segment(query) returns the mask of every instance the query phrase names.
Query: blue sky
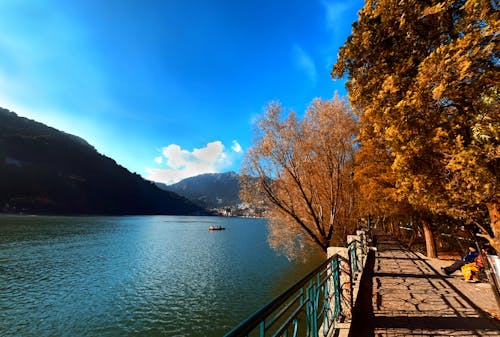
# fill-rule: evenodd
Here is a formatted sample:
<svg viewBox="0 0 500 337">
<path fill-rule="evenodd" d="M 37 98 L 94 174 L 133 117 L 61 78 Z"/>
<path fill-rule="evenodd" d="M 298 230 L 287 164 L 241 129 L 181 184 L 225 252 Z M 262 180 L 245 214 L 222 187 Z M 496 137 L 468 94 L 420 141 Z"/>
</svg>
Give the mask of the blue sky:
<svg viewBox="0 0 500 337">
<path fill-rule="evenodd" d="M 0 5 L 0 105 L 21 115 L 84 138 L 101 153 L 114 159 L 120 164 L 146 178 L 171 183 L 192 175 L 211 172 L 238 171 L 246 149 L 251 145 L 254 120 L 271 100 L 279 100 L 284 107 L 302 114 L 314 97 L 331 98 L 336 91 L 345 96 L 344 81 L 333 81 L 329 74 L 340 47 L 346 39 L 364 1 L 307 0 L 269 1 L 191 0 L 93 1 L 48 1 L 1 0 Z"/>
</svg>

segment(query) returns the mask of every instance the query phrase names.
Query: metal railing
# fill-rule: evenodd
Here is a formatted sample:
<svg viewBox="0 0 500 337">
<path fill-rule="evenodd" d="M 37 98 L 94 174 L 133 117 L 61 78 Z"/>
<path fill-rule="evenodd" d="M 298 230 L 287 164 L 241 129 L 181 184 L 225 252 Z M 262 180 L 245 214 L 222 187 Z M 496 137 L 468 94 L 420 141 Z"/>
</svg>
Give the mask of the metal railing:
<svg viewBox="0 0 500 337">
<path fill-rule="evenodd" d="M 275 337 L 294 337 L 298 336 L 315 337 L 329 336 L 335 329 L 336 324 L 343 322 L 351 317 L 351 311 L 353 307 L 354 299 L 353 293 L 354 283 L 362 268 L 367 250 L 365 237 L 361 235 L 361 240 L 352 241 L 348 246 L 347 259 L 338 254 L 335 254 L 283 293 L 225 335 L 225 337 L 257 336 L 262 337 L 270 336 Z"/>
<path fill-rule="evenodd" d="M 350 271 L 349 275 L 350 279 L 350 283 L 351 289 L 353 289 L 364 266 L 367 254 L 368 254 L 368 248 L 365 233 L 360 235 L 361 240 L 355 240 L 351 241 L 348 245 L 348 252 Z M 351 311 L 354 306 L 354 295 L 351 290 L 351 293 L 349 297 L 350 301 L 350 305 Z"/>
</svg>

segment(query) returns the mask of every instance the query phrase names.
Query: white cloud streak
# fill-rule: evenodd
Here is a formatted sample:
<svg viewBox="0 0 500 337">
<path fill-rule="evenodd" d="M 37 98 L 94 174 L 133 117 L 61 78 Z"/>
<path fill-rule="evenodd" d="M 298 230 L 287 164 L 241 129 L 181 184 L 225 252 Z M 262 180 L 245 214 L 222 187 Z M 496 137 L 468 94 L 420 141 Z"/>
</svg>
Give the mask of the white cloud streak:
<svg viewBox="0 0 500 337">
<path fill-rule="evenodd" d="M 242 151 L 242 148 L 240 144 L 239 144 L 237 140 L 233 140 L 232 142 L 232 146 L 231 148 L 234 152 L 239 153 L 243 152 Z"/>
<path fill-rule="evenodd" d="M 336 1 L 321 1 L 326 10 L 326 20 L 327 28 L 335 34 L 339 32 L 345 25 L 345 14 L 353 5 L 348 2 Z"/>
<path fill-rule="evenodd" d="M 363 6 L 363 1 L 350 1 L 328 0 L 322 0 L 321 3 L 324 8 L 325 18 L 325 28 L 330 37 L 329 40 L 325 46 L 323 53 L 325 55 L 324 66 L 325 70 L 331 71 L 331 67 L 335 63 L 337 58 L 338 48 L 344 43 L 346 38 L 350 32 L 346 31 L 346 27 L 352 24 L 351 19 L 350 12 Z"/>
<path fill-rule="evenodd" d="M 232 158 L 226 151 L 225 147 L 221 141 L 214 141 L 201 148 L 196 148 L 191 151 L 182 148 L 176 144 L 172 144 L 162 149 L 162 153 L 163 157 L 156 157 L 155 160 L 160 165 L 165 158 L 165 168 L 146 168 L 148 175 L 147 179 L 160 182 L 167 184 L 172 184 L 186 178 L 206 173 L 216 173 L 228 168 L 232 165 Z M 235 139 L 232 144 L 232 151 L 239 153 L 242 151 L 241 147 Z"/>
<path fill-rule="evenodd" d="M 312 57 L 303 50 L 299 45 L 294 45 L 292 52 L 294 61 L 299 68 L 303 70 L 309 79 L 313 84 L 316 84 L 318 79 L 318 75 L 315 63 Z"/>
</svg>

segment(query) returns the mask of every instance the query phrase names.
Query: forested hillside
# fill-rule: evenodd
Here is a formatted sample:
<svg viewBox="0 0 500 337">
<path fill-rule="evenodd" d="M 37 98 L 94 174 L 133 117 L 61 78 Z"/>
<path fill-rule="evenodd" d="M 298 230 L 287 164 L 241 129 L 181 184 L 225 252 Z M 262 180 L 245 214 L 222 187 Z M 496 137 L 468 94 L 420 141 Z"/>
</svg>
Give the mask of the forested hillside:
<svg viewBox="0 0 500 337">
<path fill-rule="evenodd" d="M 154 185 L 119 165 L 112 159 L 102 155 L 84 140 L 31 120 L 17 116 L 14 112 L 0 108 L 0 211 L 9 212 L 56 214 L 206 214 L 205 210 L 195 205 L 186 199 L 174 193 L 161 190 Z"/>
</svg>

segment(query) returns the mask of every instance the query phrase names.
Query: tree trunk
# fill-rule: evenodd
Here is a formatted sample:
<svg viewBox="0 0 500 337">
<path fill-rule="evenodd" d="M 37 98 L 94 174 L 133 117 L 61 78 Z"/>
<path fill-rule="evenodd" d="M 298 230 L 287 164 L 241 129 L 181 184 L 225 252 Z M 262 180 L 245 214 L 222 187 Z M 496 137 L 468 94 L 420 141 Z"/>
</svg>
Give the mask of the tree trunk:
<svg viewBox="0 0 500 337">
<path fill-rule="evenodd" d="M 435 258 L 437 257 L 437 253 L 436 246 L 433 233 L 430 227 L 429 221 L 427 219 L 423 219 L 425 220 L 422 220 L 423 228 L 425 240 L 426 245 L 427 257 L 431 258 Z"/>
<path fill-rule="evenodd" d="M 486 203 L 488 210 L 491 223 L 491 228 L 493 232 L 494 236 L 493 240 L 491 241 L 490 242 L 491 246 L 496 250 L 498 256 L 499 254 L 500 256 L 500 216 L 499 203 L 498 201 L 494 201 L 492 202 Z"/>
</svg>

